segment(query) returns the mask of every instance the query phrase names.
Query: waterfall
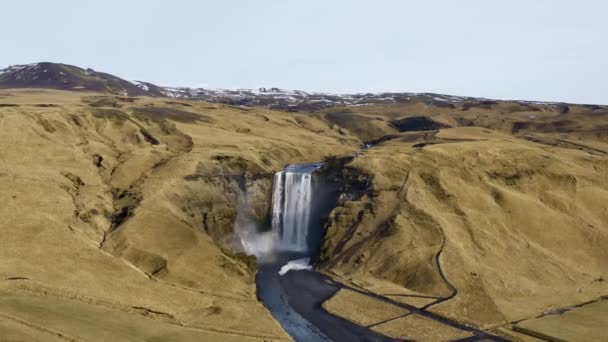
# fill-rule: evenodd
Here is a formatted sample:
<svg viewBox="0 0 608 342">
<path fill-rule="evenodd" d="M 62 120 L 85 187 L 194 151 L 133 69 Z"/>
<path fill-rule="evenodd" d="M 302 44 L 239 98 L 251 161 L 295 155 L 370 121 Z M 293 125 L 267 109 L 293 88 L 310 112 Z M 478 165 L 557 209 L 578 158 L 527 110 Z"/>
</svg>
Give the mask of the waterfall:
<svg viewBox="0 0 608 342">
<path fill-rule="evenodd" d="M 282 171 L 276 173 L 274 179 L 274 187 L 272 201 L 272 230 L 276 249 L 284 251 L 305 252 L 309 251 L 308 237 L 312 199 L 312 173 L 323 165 L 318 163 L 312 164 L 291 165 L 287 167 Z"/>
<path fill-rule="evenodd" d="M 248 202 L 246 188 L 239 196 L 240 200 L 238 213 L 235 222 L 235 231 L 245 252 L 255 256 L 262 260 L 272 256 L 276 252 L 296 252 L 305 254 L 314 250 L 319 242 L 318 229 L 310 234 L 311 215 L 314 215 L 313 207 L 318 207 L 317 203 L 313 203 L 313 190 L 312 173 L 321 167 L 322 163 L 306 164 L 291 165 L 275 174 L 272 197 L 271 232 L 259 232 L 253 219 L 247 214 Z M 315 201 L 321 201 L 323 196 L 315 196 Z"/>
</svg>

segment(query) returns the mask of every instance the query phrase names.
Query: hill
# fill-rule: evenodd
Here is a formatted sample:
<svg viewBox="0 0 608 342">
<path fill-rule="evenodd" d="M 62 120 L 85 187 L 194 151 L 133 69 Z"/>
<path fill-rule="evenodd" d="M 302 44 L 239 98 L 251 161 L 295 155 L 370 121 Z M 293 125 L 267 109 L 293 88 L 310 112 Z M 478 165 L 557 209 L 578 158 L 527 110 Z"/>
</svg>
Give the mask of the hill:
<svg viewBox="0 0 608 342">
<path fill-rule="evenodd" d="M 332 157 L 341 160 L 334 175 L 343 182 L 339 202 L 327 219 L 325 240 L 317 269 L 341 283 L 377 297 L 365 301 L 345 290 L 322 304 L 331 313 L 395 338 L 441 340 L 463 337 L 438 323 L 386 307 L 388 300 L 410 305 L 441 317 L 512 338 L 531 339 L 517 334 L 523 330 L 559 337 L 560 332 L 538 329 L 536 317 L 554 315 L 608 296 L 608 256 L 604 247 L 608 240 L 608 110 L 601 106 L 453 98 L 448 102 L 421 95 L 408 100 L 362 105 L 333 105 L 304 112 L 271 109 L 272 105 L 248 106 L 162 96 L 128 96 L 145 89 L 127 81 L 134 88 L 101 73 L 87 76 L 85 69 L 57 66 L 52 77 L 32 89 L 24 78 L 16 88 L 0 90 L 0 193 L 3 198 L 0 249 L 0 331 L 15 339 L 42 340 L 174 339 L 179 340 L 286 340 L 290 339 L 255 296 L 255 259 L 243 254 L 235 225 L 244 195 L 251 205 L 248 214 L 260 230 L 268 220 L 273 174 L 288 164 L 320 161 Z M 75 85 L 92 76 L 91 89 L 49 90 L 63 74 L 76 75 L 66 84 Z M 47 72 L 41 65 L 3 72 L 0 81 Z M 566 327 L 584 323 L 569 320 L 559 325 Z"/>
<path fill-rule="evenodd" d="M 160 96 L 161 94 L 158 87 L 144 82 L 130 82 L 115 76 L 105 73 L 65 64 L 43 62 L 25 65 L 16 65 L 0 70 L 0 89 L 21 88 L 40 88 L 79 91 L 91 91 L 100 92 L 130 96 L 138 96 L 142 95 L 155 96 Z"/>
<path fill-rule="evenodd" d="M 336 107 L 423 103 L 432 107 L 454 109 L 465 111 L 505 104 L 513 104 L 531 109 L 537 106 L 546 106 L 551 105 L 567 112 L 568 104 L 562 103 L 550 103 L 527 101 L 503 101 L 480 98 L 426 93 L 400 93 L 396 92 L 341 94 L 336 94 L 275 88 L 243 89 L 212 89 L 181 87 L 165 87 L 142 81 L 129 81 L 110 74 L 65 64 L 43 62 L 25 65 L 16 65 L 0 70 L 0 89 L 21 88 L 35 88 L 101 92 L 115 95 L 165 97 L 188 100 L 195 100 L 233 105 L 257 106 L 292 112 L 311 112 Z M 608 106 L 586 105 L 589 109 L 606 110 Z"/>
</svg>

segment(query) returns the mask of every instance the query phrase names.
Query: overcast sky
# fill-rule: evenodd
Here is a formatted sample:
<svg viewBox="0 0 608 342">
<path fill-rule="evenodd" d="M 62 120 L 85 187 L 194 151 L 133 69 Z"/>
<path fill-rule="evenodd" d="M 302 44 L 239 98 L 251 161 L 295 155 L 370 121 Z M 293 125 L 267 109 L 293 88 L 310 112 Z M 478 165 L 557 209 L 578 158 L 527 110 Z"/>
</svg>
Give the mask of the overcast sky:
<svg viewBox="0 0 608 342">
<path fill-rule="evenodd" d="M 102 1 L 66 0 L 21 0 L 2 2 L 0 67 L 41 61 L 62 62 L 107 72 L 123 77 L 170 85 L 222 87 L 226 88 L 272 86 L 313 91 L 347 92 L 412 91 L 511 99 L 546 100 L 608 104 L 608 0 L 513 0 L 506 1 L 474 0 L 415 1 L 401 0 L 219 0 L 215 1 L 195 0 L 106 0 Z"/>
</svg>

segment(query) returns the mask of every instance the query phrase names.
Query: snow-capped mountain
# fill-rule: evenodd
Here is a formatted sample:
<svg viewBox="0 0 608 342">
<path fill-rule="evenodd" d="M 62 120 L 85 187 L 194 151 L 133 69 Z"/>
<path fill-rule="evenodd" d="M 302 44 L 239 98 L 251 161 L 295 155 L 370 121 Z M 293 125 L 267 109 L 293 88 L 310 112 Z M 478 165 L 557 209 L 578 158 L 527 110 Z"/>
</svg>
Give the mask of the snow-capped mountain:
<svg viewBox="0 0 608 342">
<path fill-rule="evenodd" d="M 454 96 L 426 93 L 401 93 L 391 92 L 381 93 L 335 94 L 273 88 L 245 89 L 215 89 L 180 87 L 164 87 L 142 81 L 129 81 L 110 74 L 65 64 L 43 62 L 31 64 L 10 66 L 0 71 L 0 89 L 15 88 L 45 88 L 78 91 L 89 91 L 102 92 L 126 96 L 142 96 L 165 97 L 180 99 L 196 100 L 246 106 L 263 106 L 271 108 L 292 111 L 312 111 L 335 106 L 356 106 L 378 104 L 421 102 L 440 107 L 462 108 L 464 111 L 471 107 L 488 106 L 500 102 L 481 98 Z M 532 105 L 536 102 L 514 101 L 526 105 Z"/>
<path fill-rule="evenodd" d="M 31 64 L 10 66 L 4 69 L 0 70 L 0 88 L 46 88 L 66 90 L 84 90 L 110 93 L 133 96 L 146 95 L 156 96 L 161 94 L 154 94 L 151 90 L 145 91 L 142 87 L 110 74 L 100 72 L 90 69 L 85 69 L 70 65 L 54 63 L 43 62 Z"/>
</svg>

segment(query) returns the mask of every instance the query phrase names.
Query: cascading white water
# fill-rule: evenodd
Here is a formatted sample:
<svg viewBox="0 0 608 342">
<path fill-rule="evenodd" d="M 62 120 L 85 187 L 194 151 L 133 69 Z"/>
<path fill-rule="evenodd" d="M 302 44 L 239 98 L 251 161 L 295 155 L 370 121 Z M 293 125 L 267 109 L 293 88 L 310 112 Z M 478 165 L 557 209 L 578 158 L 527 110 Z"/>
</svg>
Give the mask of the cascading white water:
<svg viewBox="0 0 608 342">
<path fill-rule="evenodd" d="M 299 165 L 290 165 L 283 170 L 275 174 L 273 195 L 272 202 L 272 228 L 275 244 L 275 249 L 283 251 L 304 252 L 308 251 L 308 235 L 310 219 L 312 195 L 312 173 L 323 165 L 321 164 L 303 164 Z"/>
<path fill-rule="evenodd" d="M 235 230 L 245 251 L 249 254 L 257 256 L 261 261 L 277 252 L 295 252 L 302 253 L 309 252 L 309 228 L 312 203 L 312 173 L 323 165 L 318 163 L 316 164 L 305 164 L 291 165 L 276 173 L 274 177 L 274 185 L 272 199 L 272 215 L 271 219 L 272 227 L 271 232 L 259 232 L 255 223 L 247 214 L 248 203 L 246 190 L 240 196 L 240 205 L 235 224 Z"/>
</svg>

